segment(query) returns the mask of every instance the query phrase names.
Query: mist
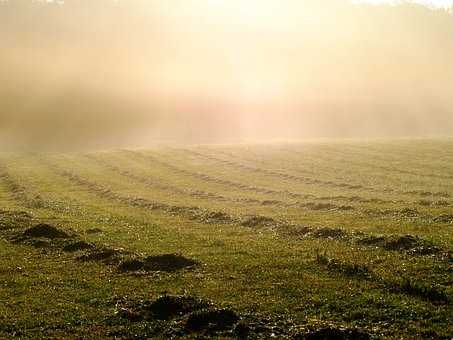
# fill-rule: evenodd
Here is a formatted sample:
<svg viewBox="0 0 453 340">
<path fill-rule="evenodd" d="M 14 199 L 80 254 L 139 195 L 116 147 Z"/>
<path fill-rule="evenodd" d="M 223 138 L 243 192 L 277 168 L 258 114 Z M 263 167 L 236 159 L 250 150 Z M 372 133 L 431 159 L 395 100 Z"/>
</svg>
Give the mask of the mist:
<svg viewBox="0 0 453 340">
<path fill-rule="evenodd" d="M 64 149 L 144 146 L 156 143 L 202 143 L 281 139 L 299 139 L 323 137 L 383 137 L 449 135 L 453 129 L 453 67 L 453 14 L 447 10 L 406 3 L 397 6 L 353 4 L 348 1 L 256 0 L 88 1 L 49 2 L 17 0 L 0 2 L 0 139 L 3 149 Z"/>
</svg>

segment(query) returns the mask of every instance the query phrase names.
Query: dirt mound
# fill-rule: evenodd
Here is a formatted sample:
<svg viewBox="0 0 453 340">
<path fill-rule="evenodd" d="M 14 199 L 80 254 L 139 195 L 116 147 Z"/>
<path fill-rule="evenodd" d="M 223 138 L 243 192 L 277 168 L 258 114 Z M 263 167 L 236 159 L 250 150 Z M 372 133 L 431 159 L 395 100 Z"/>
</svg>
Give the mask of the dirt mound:
<svg viewBox="0 0 453 340">
<path fill-rule="evenodd" d="M 172 254 L 163 254 L 165 255 L 150 256 L 144 259 L 144 269 L 148 271 L 163 271 L 170 272 L 180 270 L 186 268 L 192 267 L 198 264 L 198 262 L 180 255 Z"/>
<path fill-rule="evenodd" d="M 321 227 L 323 228 L 315 228 L 307 226 L 293 226 L 284 232 L 289 236 L 304 238 L 310 237 L 313 238 L 317 238 L 324 239 L 322 238 L 335 239 L 345 239 L 349 236 L 346 231 L 339 228 Z"/>
<path fill-rule="evenodd" d="M 46 224 L 39 224 L 35 226 L 28 229 L 24 231 L 23 236 L 31 238 L 47 238 L 51 239 L 60 238 L 67 238 L 71 237 L 68 234 L 61 230 L 53 226 Z"/>
<path fill-rule="evenodd" d="M 101 233 L 104 231 L 101 229 L 97 228 L 94 228 L 86 230 L 86 233 L 89 234 L 96 234 Z"/>
<path fill-rule="evenodd" d="M 215 309 L 213 310 L 203 310 L 195 312 L 189 315 L 185 325 L 187 330 L 194 332 L 205 330 L 218 331 L 229 329 L 233 327 L 241 318 L 233 311 L 228 309 Z"/>
<path fill-rule="evenodd" d="M 182 317 L 186 315 L 202 309 L 211 307 L 211 303 L 202 300 L 191 296 L 183 296 L 163 295 L 153 301 L 148 300 L 128 303 L 120 308 L 119 311 L 120 316 L 135 322 L 145 320 L 169 320 Z"/>
<path fill-rule="evenodd" d="M 347 276 L 351 276 L 361 278 L 369 278 L 370 274 L 369 269 L 364 265 L 356 263 L 349 263 L 341 260 L 330 258 L 325 254 L 321 254 L 317 253 L 316 256 L 316 262 L 327 267 L 328 269 L 342 274 Z"/>
<path fill-rule="evenodd" d="M 419 239 L 417 237 L 410 235 L 402 235 L 404 236 L 394 237 L 385 240 L 384 248 L 388 249 L 389 250 L 407 250 L 415 247 L 419 243 Z"/>
<path fill-rule="evenodd" d="M 434 218 L 435 223 L 436 222 L 443 223 L 453 223 L 453 215 L 445 214 L 438 216 Z"/>
<path fill-rule="evenodd" d="M 302 335 L 296 336 L 296 339 L 313 340 L 328 340 L 332 339 L 339 340 L 364 340 L 371 339 L 370 335 L 366 333 L 360 331 L 356 329 L 340 328 L 327 327 L 318 330 L 307 333 Z"/>
<path fill-rule="evenodd" d="M 145 266 L 145 264 L 143 261 L 136 259 L 130 259 L 132 260 L 128 260 L 121 262 L 122 263 L 118 266 L 118 270 L 121 272 L 130 272 L 143 270 Z"/>
<path fill-rule="evenodd" d="M 224 212 L 218 211 L 211 211 L 213 212 L 209 212 L 203 213 L 200 217 L 200 218 L 203 222 L 210 223 L 228 223 L 232 221 L 232 217 L 228 214 Z"/>
<path fill-rule="evenodd" d="M 241 224 L 242 226 L 251 228 L 262 227 L 267 227 L 272 226 L 276 224 L 275 220 L 269 217 L 263 216 L 252 216 L 244 220 Z"/>
<path fill-rule="evenodd" d="M 438 253 L 442 250 L 430 242 L 422 239 L 418 237 L 411 235 L 404 235 L 400 236 L 392 235 L 390 236 L 370 236 L 357 241 L 361 244 L 381 248 L 388 250 L 397 251 L 406 251 L 411 253 L 415 255 L 428 255 Z"/>
<path fill-rule="evenodd" d="M 94 248 L 94 245 L 90 243 L 83 241 L 76 241 L 78 242 L 71 243 L 63 247 L 63 251 L 68 252 L 73 252 L 85 250 Z"/>
<path fill-rule="evenodd" d="M 324 228 L 315 229 L 308 234 L 316 238 L 329 238 L 338 239 L 343 238 L 347 235 L 345 231 L 341 229 L 337 228 L 322 227 Z"/>
<path fill-rule="evenodd" d="M 52 243 L 48 240 L 38 239 L 33 239 L 29 241 L 28 244 L 36 248 L 50 248 L 52 247 Z"/>
<path fill-rule="evenodd" d="M 160 297 L 148 305 L 145 306 L 144 310 L 150 312 L 153 317 L 162 320 L 167 320 L 178 316 L 182 316 L 204 308 L 208 308 L 210 304 L 206 302 L 196 298 L 188 296 L 173 296 L 165 295 Z"/>
<path fill-rule="evenodd" d="M 419 297 L 434 303 L 449 303 L 450 299 L 446 291 L 442 287 L 430 286 L 424 284 L 420 282 L 414 282 L 408 279 L 404 279 L 394 290 L 399 291 L 406 294 Z"/>
<path fill-rule="evenodd" d="M 140 328 L 145 325 L 151 327 L 153 333 L 143 333 L 146 338 L 150 336 L 160 338 L 200 337 L 205 338 L 238 338 L 243 339 L 247 338 L 256 339 L 280 338 L 287 339 L 291 338 L 304 339 L 311 335 L 310 339 L 369 339 L 368 335 L 357 330 L 351 329 L 332 327 L 330 332 L 323 329 L 314 332 L 314 328 L 304 328 L 296 327 L 291 319 L 285 318 L 275 318 L 271 316 L 266 317 L 252 313 L 240 314 L 231 309 L 220 308 L 209 301 L 190 296 L 164 295 L 154 300 L 130 300 L 122 298 L 116 302 L 116 315 L 133 323 L 139 322 Z"/>
<path fill-rule="evenodd" d="M 308 208 L 308 209 L 316 211 L 321 210 L 333 210 L 337 208 L 337 206 L 333 204 L 329 203 L 318 203 L 310 202 L 308 203 L 302 204 L 302 207 Z"/>
<path fill-rule="evenodd" d="M 314 230 L 314 229 L 308 226 L 297 226 L 292 228 L 291 228 L 284 231 L 288 236 L 299 237 L 304 237 Z"/>
</svg>

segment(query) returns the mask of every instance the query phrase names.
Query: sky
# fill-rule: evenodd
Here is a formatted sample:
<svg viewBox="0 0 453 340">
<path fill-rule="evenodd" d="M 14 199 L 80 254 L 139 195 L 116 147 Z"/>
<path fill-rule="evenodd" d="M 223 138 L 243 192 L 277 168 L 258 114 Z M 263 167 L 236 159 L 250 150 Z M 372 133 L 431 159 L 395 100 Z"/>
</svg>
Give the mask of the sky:
<svg viewBox="0 0 453 340">
<path fill-rule="evenodd" d="M 211 143 L 250 140 L 299 139 L 325 137 L 358 137 L 446 135 L 453 131 L 453 99 L 451 95 L 453 80 L 453 15 L 443 10 L 432 10 L 418 5 L 380 6 L 351 5 L 347 0 L 201 0 L 67 1 L 62 5 L 17 0 L 13 2 L 0 2 L 0 39 L 2 46 L 0 57 L 0 137 L 1 145 L 24 149 L 43 148 L 114 147 L 128 145 L 147 145 L 156 142 Z"/>
<path fill-rule="evenodd" d="M 453 0 L 413 0 L 412 2 L 421 4 L 429 6 L 444 7 L 449 7 L 453 6 Z M 358 0 L 355 2 L 372 3 L 376 4 L 389 3 L 394 3 L 398 1 L 386 0 Z"/>
</svg>

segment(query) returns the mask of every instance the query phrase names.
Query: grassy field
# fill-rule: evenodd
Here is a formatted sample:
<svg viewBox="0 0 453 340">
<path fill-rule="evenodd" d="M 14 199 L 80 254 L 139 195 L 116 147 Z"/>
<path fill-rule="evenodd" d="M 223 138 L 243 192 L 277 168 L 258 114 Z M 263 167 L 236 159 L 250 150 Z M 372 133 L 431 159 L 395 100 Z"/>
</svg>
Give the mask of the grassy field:
<svg viewBox="0 0 453 340">
<path fill-rule="evenodd" d="M 143 150 L 119 150 L 102 152 L 54 154 L 34 153 L 0 153 L 0 339 L 15 336 L 26 338 L 116 338 L 198 336 L 268 338 L 272 336 L 316 339 L 329 338 L 451 338 L 453 334 L 451 301 L 453 290 L 453 139 L 426 140 L 305 142 L 298 144 L 275 144 L 162 147 Z"/>
</svg>

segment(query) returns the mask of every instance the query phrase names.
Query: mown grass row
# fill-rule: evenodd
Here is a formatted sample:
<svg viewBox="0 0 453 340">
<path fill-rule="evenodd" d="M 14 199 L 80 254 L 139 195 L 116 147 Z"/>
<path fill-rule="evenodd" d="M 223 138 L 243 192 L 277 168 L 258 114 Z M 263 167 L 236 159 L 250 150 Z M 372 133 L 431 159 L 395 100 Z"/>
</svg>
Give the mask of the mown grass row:
<svg viewBox="0 0 453 340">
<path fill-rule="evenodd" d="M 158 211 L 162 212 L 171 216 L 178 216 L 206 224 L 227 224 L 238 225 L 250 228 L 267 228 L 276 231 L 281 235 L 295 237 L 335 238 L 345 241 L 353 241 L 359 244 L 367 245 L 392 250 L 391 243 L 386 242 L 387 239 L 391 240 L 392 236 L 382 237 L 376 237 L 362 233 L 349 233 L 341 229 L 325 227 L 323 228 L 314 228 L 306 226 L 301 226 L 287 220 L 278 220 L 272 217 L 255 215 L 256 216 L 231 215 L 221 211 L 211 210 L 194 206 L 181 206 L 173 205 L 157 201 L 153 201 L 140 197 L 125 196 L 105 186 L 57 166 L 53 164 L 49 164 L 55 173 L 66 178 L 93 193 L 105 199 L 116 201 L 135 207 Z M 441 249 L 430 243 L 416 237 L 408 236 L 401 236 L 396 243 L 395 249 L 410 250 L 415 254 L 429 255 L 441 252 Z M 402 241 L 401 248 L 397 243 Z"/>
<path fill-rule="evenodd" d="M 284 172 L 276 171 L 265 168 L 248 165 L 237 161 L 237 157 L 233 160 L 229 159 L 225 159 L 194 150 L 184 149 L 184 152 L 195 156 L 210 160 L 217 163 L 233 167 L 237 169 L 254 173 L 258 173 L 286 180 L 300 182 L 311 185 L 320 186 L 327 186 L 347 190 L 362 190 L 374 193 L 405 195 L 417 195 L 423 197 L 451 198 L 451 195 L 447 192 L 433 192 L 421 189 L 419 190 L 414 190 L 406 191 L 395 189 L 390 187 L 384 188 L 369 187 L 359 184 L 351 184 L 340 182 L 320 180 L 320 179 L 294 175 Z"/>
<path fill-rule="evenodd" d="M 337 212 L 338 211 L 354 211 L 365 216 L 377 218 L 387 218 L 392 220 L 399 219 L 405 219 L 409 221 L 413 221 L 429 223 L 453 223 L 453 215 L 441 214 L 436 216 L 421 212 L 416 209 L 410 208 L 392 209 L 370 208 L 358 209 L 350 205 L 339 205 L 328 202 L 312 202 L 314 201 L 302 202 L 298 201 L 289 203 L 279 200 L 266 200 L 234 198 L 210 192 L 203 192 L 191 191 L 167 184 L 164 185 L 157 181 L 153 181 L 148 177 L 137 175 L 131 170 L 126 171 L 104 160 L 100 160 L 98 157 L 93 156 L 89 157 L 111 170 L 134 181 L 156 188 L 156 184 L 161 189 L 170 191 L 179 194 L 188 195 L 196 198 L 223 201 L 228 201 L 234 203 L 257 204 L 263 206 L 274 206 L 285 208 L 285 207 L 295 209 L 300 208 L 315 211 Z M 204 174 L 194 173 L 160 160 L 148 155 L 143 155 L 144 158 L 151 163 L 166 167 L 171 171 L 175 172 L 184 176 L 192 176 L 204 181 L 211 181 L 227 185 L 228 179 L 226 183 L 219 179 Z M 348 200 L 352 203 L 365 203 L 382 204 L 389 202 L 378 199 L 365 199 L 358 197 L 350 197 L 340 196 L 336 199 Z M 332 197 L 324 197 L 320 198 L 315 196 L 315 201 L 319 200 L 332 199 Z M 133 157 L 137 157 L 137 153 L 128 151 L 127 155 Z M 408 203 L 399 201 L 400 206 Z M 245 188 L 242 184 L 238 188 Z M 421 205 L 426 206 L 426 203 L 420 203 Z"/>
</svg>

